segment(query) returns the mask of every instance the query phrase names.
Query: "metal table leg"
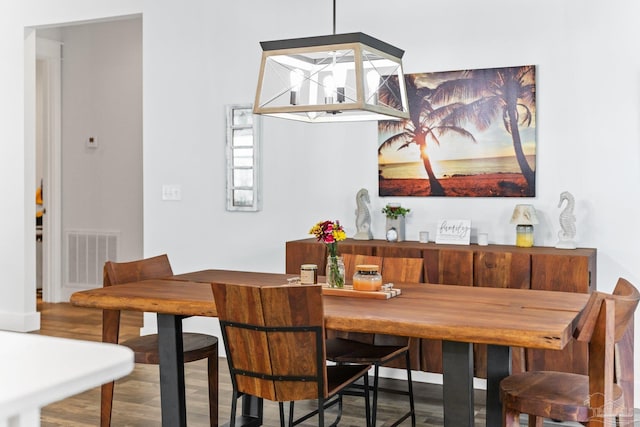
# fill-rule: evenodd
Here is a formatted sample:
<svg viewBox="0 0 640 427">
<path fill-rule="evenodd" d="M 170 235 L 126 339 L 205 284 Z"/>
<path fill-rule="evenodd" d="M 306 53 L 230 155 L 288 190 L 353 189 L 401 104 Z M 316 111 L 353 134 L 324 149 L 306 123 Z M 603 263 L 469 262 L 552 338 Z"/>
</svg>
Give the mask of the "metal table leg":
<svg viewBox="0 0 640 427">
<path fill-rule="evenodd" d="M 186 415 L 184 366 L 182 332 L 182 316 L 158 313 L 157 317 L 159 346 L 162 427 L 187 427 Z M 254 396 L 244 395 L 242 405 L 242 414 L 237 420 L 239 425 L 245 427 L 261 426 L 263 421 L 263 400 Z"/>
<path fill-rule="evenodd" d="M 255 427 L 262 426 L 263 420 L 263 399 L 253 396 L 244 394 L 242 397 L 242 405 L 241 403 L 242 410 L 240 415 L 236 417 L 236 425 L 239 427 Z M 229 427 L 229 423 L 227 422 L 221 426 L 224 427 Z"/>
<path fill-rule="evenodd" d="M 263 422 L 263 399 L 248 395 L 244 395 L 242 398 L 242 414 L 240 418 L 242 422 L 239 424 L 243 427 L 252 427 L 261 426 Z"/>
<path fill-rule="evenodd" d="M 186 427 L 186 415 L 184 369 L 182 333 L 182 317 L 174 315 L 157 313 L 157 317 L 160 367 L 159 365 L 160 377 L 162 427 Z"/>
<path fill-rule="evenodd" d="M 486 427 L 502 427 L 502 409 L 499 394 L 499 384 L 502 379 L 511 374 L 511 347 L 507 346 L 488 345 L 487 356 L 487 384 L 486 407 Z"/>
<path fill-rule="evenodd" d="M 473 369 L 473 345 L 470 343 L 466 343 L 447 341 L 443 341 L 442 345 L 443 359 L 443 389 L 444 423 L 445 427 L 474 427 L 474 422 Z"/>
</svg>

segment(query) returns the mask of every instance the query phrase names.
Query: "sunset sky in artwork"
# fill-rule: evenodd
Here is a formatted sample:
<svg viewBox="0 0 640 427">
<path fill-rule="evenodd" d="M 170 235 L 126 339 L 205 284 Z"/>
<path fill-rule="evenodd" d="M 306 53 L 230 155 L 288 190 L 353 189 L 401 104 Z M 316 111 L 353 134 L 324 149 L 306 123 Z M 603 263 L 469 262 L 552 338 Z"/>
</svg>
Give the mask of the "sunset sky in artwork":
<svg viewBox="0 0 640 427">
<path fill-rule="evenodd" d="M 513 156 L 514 150 L 510 135 L 500 126 L 494 124 L 491 128 L 481 133 L 477 130 L 473 132 L 478 142 L 474 143 L 468 140 L 461 140 L 455 137 L 445 136 L 441 137 L 441 144 L 437 145 L 433 143 L 428 144 L 428 151 L 431 161 L 490 157 Z M 419 148 L 415 143 L 403 150 L 386 150 L 379 158 L 380 164 L 412 162 L 420 161 Z M 520 130 L 525 154 L 534 155 L 536 150 L 535 133 L 535 128 L 525 128 Z M 383 134 L 379 134 L 378 146 L 386 139 Z"/>
<path fill-rule="evenodd" d="M 427 151 L 431 161 L 483 158 L 514 156 L 513 142 L 511 136 L 505 129 L 501 119 L 497 118 L 489 128 L 480 132 L 473 124 L 469 123 L 462 125 L 465 129 L 472 133 L 478 143 L 473 143 L 470 139 L 454 134 L 439 136 L 441 144 L 437 145 L 431 140 L 427 140 Z M 414 162 L 420 161 L 420 152 L 416 144 L 412 144 L 408 147 L 400 150 L 394 149 L 385 149 L 379 157 L 379 164 Z M 416 83 L 418 87 L 427 87 L 434 88 L 441 82 L 452 79 L 460 78 L 462 71 L 422 73 L 417 74 Z M 523 149 L 526 155 L 535 155 L 536 149 L 536 127 L 535 112 L 530 127 L 520 126 L 520 132 Z M 379 131 L 378 140 L 378 146 L 395 133 L 386 133 Z"/>
</svg>

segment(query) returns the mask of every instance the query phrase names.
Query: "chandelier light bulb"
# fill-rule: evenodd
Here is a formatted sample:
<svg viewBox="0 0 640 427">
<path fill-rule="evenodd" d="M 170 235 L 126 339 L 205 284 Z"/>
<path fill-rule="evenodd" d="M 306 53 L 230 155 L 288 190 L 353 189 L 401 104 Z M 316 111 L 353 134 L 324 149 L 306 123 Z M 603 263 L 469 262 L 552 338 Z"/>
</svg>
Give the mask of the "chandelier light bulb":
<svg viewBox="0 0 640 427">
<path fill-rule="evenodd" d="M 372 104 L 377 104 L 378 100 L 378 90 L 380 78 L 379 73 L 375 70 L 370 70 L 366 76 L 367 84 L 369 92 L 369 96 L 368 101 Z"/>
<path fill-rule="evenodd" d="M 295 68 L 290 73 L 290 85 L 291 89 L 290 96 L 290 105 L 296 105 L 298 100 L 297 96 L 301 89 L 302 83 L 304 79 L 304 73 L 302 70 Z"/>
<path fill-rule="evenodd" d="M 333 96 L 336 91 L 336 84 L 334 78 L 332 74 L 331 74 L 324 77 L 323 82 L 323 86 L 325 94 L 325 104 L 333 104 L 333 100 L 334 100 Z"/>
<path fill-rule="evenodd" d="M 345 87 L 346 83 L 347 71 L 346 66 L 338 64 L 334 64 L 333 75 L 336 87 L 337 102 L 341 103 L 345 101 Z"/>
</svg>

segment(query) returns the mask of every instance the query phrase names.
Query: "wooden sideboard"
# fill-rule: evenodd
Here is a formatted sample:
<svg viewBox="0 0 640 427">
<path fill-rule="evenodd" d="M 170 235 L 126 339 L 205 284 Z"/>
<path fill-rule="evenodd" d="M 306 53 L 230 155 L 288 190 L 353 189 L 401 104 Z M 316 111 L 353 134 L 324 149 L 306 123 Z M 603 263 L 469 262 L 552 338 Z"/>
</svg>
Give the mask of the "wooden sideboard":
<svg viewBox="0 0 640 427">
<path fill-rule="evenodd" d="M 339 243 L 339 252 L 390 257 L 411 257 L 424 259 L 424 276 L 429 283 L 451 284 L 465 286 L 504 287 L 588 293 L 596 290 L 596 249 L 580 248 L 573 250 L 564 250 L 548 247 L 523 248 L 507 245 L 445 245 L 412 241 L 390 242 L 383 240 L 358 240 L 348 239 Z M 587 349 L 585 344 L 572 341 L 563 351 L 513 349 L 513 371 L 530 370 L 557 370 L 587 374 Z M 316 263 L 320 274 L 324 274 L 327 256 L 325 246 L 314 238 L 286 242 L 286 273 L 299 274 L 301 264 Z M 442 372 L 441 343 L 433 340 L 422 340 L 412 351 L 414 358 L 414 368 L 430 372 Z M 475 376 L 485 377 L 486 367 L 486 347 L 477 344 L 474 349 Z"/>
</svg>

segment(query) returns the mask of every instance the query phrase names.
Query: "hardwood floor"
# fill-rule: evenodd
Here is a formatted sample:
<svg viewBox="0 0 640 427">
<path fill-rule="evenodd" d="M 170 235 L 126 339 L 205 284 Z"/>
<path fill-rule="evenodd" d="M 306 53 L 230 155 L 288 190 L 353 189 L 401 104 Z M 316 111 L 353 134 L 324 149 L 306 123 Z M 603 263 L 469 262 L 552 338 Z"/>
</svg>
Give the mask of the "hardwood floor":
<svg viewBox="0 0 640 427">
<path fill-rule="evenodd" d="M 112 426 L 143 427 L 160 426 L 160 400 L 158 366 L 137 364 L 130 375 L 117 381 L 114 396 Z M 51 304 L 38 301 L 38 308 L 41 313 L 41 330 L 35 333 L 47 335 L 97 341 L 101 340 L 101 310 L 76 307 L 66 304 Z M 99 425 L 100 388 L 96 388 L 42 408 L 41 419 L 43 427 L 91 427 Z M 185 364 L 187 416 L 189 426 L 208 426 L 208 404 L 206 370 L 206 360 Z M 442 389 L 439 385 L 414 383 L 417 418 L 417 425 L 425 427 L 443 426 L 442 403 Z M 378 427 L 390 425 L 399 413 L 405 412 L 407 406 L 406 397 L 382 393 L 379 400 Z M 364 412 L 362 398 L 345 396 L 343 416 L 339 426 L 348 427 L 361 427 L 365 425 L 362 416 Z M 226 360 L 220 359 L 220 424 L 226 423 L 229 417 L 231 390 Z M 121 331 L 122 336 L 136 336 L 142 324 L 142 313 L 123 312 Z M 278 404 L 265 401 L 265 426 L 279 426 Z M 485 426 L 484 400 L 484 391 L 478 390 L 475 395 L 476 409 L 476 426 Z M 384 380 L 383 387 L 406 387 L 398 380 Z M 296 405 L 296 413 L 302 413 L 305 408 L 311 408 L 311 403 L 302 402 Z M 301 425 L 313 426 L 316 419 L 312 419 Z M 411 425 L 408 420 L 403 425 Z"/>
</svg>

